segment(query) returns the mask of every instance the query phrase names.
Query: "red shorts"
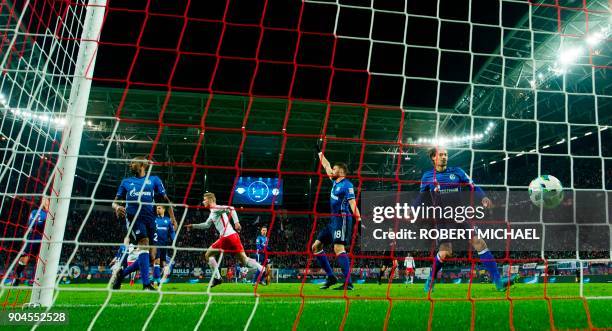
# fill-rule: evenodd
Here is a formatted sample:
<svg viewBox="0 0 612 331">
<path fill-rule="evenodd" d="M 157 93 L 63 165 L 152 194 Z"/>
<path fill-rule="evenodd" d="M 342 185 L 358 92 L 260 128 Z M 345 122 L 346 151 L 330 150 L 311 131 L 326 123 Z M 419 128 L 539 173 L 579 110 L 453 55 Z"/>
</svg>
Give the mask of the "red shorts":
<svg viewBox="0 0 612 331">
<path fill-rule="evenodd" d="M 228 251 L 232 253 L 236 253 L 243 252 L 244 250 L 243 246 L 240 240 L 238 233 L 233 234 L 225 237 L 220 238 L 211 245 L 211 248 L 218 249 L 225 251 Z"/>
<path fill-rule="evenodd" d="M 410 274 L 414 273 L 414 269 L 412 268 L 406 268 L 406 273 Z"/>
</svg>

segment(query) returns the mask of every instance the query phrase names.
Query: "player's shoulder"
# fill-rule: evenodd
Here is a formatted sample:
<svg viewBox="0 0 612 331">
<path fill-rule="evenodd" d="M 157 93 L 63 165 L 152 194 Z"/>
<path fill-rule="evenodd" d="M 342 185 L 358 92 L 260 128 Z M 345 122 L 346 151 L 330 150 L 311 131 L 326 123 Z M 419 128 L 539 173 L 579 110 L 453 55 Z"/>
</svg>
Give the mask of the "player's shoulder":
<svg viewBox="0 0 612 331">
<path fill-rule="evenodd" d="M 422 174 L 422 178 L 433 177 L 434 171 L 434 170 L 432 167 L 431 169 L 425 170 Z"/>
<path fill-rule="evenodd" d="M 448 172 L 455 173 L 465 173 L 465 171 L 460 167 L 448 167 Z"/>
</svg>

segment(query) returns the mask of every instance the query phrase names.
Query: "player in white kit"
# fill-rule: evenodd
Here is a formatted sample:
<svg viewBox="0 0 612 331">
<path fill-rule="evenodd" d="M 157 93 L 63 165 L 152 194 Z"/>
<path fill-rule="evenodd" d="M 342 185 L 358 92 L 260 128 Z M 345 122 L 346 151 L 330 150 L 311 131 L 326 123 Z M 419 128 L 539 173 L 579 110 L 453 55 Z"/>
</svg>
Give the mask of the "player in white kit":
<svg viewBox="0 0 612 331">
<path fill-rule="evenodd" d="M 241 226 L 239 222 L 237 214 L 234 208 L 230 206 L 217 205 L 215 194 L 209 192 L 204 194 L 203 202 L 204 206 L 210 209 L 210 214 L 207 220 L 203 223 L 186 225 L 186 229 L 208 229 L 213 223 L 219 234 L 219 239 L 212 244 L 206 252 L 204 257 L 213 272 L 213 279 L 211 287 L 219 285 L 222 281 L 218 268 L 217 258 L 220 252 L 224 252 L 236 254 L 241 264 L 248 267 L 256 269 L 256 279 L 260 280 L 265 277 L 265 269 L 256 261 L 245 254 L 244 249 L 237 231 L 241 231 Z M 230 216 L 234 223 L 233 227 L 230 221 Z"/>
<path fill-rule="evenodd" d="M 414 258 L 409 254 L 408 254 L 404 261 L 405 271 L 405 278 L 406 276 L 405 284 L 412 284 L 414 283 L 414 279 L 415 267 Z"/>
</svg>

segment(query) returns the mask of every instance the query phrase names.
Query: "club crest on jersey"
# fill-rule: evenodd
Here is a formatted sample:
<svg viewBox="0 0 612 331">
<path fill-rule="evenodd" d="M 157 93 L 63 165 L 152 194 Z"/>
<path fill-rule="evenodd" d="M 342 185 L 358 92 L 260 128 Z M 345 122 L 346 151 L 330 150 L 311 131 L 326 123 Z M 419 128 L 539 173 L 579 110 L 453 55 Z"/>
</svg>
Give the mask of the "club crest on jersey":
<svg viewBox="0 0 612 331">
<path fill-rule="evenodd" d="M 449 176 L 450 180 L 455 180 L 456 178 L 457 177 L 453 174 L 450 174 Z"/>
</svg>

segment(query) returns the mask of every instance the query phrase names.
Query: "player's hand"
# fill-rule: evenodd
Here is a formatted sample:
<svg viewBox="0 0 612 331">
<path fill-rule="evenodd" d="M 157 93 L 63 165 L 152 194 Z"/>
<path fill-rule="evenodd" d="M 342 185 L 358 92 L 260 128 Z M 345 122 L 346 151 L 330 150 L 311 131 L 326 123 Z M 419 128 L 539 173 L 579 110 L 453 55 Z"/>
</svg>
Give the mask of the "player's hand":
<svg viewBox="0 0 612 331">
<path fill-rule="evenodd" d="M 126 214 L 125 207 L 121 206 L 120 206 L 115 209 L 116 216 L 119 218 L 125 218 Z"/>
<path fill-rule="evenodd" d="M 317 154 L 322 152 L 323 139 L 322 141 L 322 139 L 318 139 L 315 145 L 315 150 Z"/>
<path fill-rule="evenodd" d="M 493 207 L 493 203 L 492 202 L 489 198 L 485 197 L 486 198 L 483 198 L 481 202 L 483 206 L 484 207 L 488 209 L 492 208 Z"/>
<path fill-rule="evenodd" d="M 235 222 L 234 227 L 237 232 L 240 232 L 242 228 L 241 227 L 240 223 L 236 223 Z"/>
<path fill-rule="evenodd" d="M 192 228 L 192 224 L 187 224 L 184 226 L 186 230 L 191 230 Z"/>
</svg>

